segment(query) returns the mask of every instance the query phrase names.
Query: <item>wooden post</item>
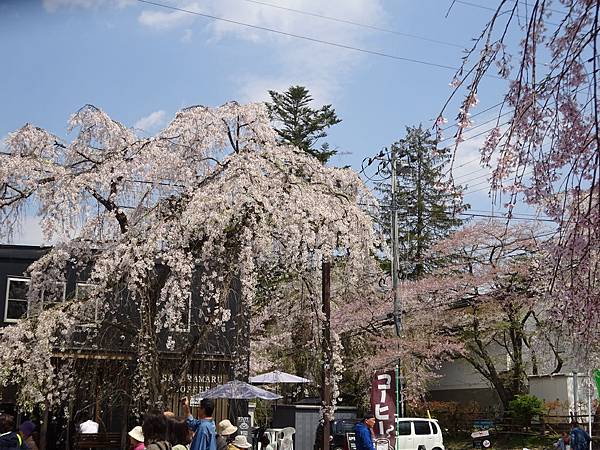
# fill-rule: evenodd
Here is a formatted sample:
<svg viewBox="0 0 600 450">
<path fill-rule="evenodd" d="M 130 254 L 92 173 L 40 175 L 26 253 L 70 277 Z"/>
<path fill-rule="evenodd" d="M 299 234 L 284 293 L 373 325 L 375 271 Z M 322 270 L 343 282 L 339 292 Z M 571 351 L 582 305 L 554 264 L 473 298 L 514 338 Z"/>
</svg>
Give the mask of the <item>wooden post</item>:
<svg viewBox="0 0 600 450">
<path fill-rule="evenodd" d="M 331 384 L 332 378 L 332 351 L 330 327 L 330 269 L 331 267 L 329 262 L 322 262 L 322 311 L 323 315 L 322 332 L 322 351 L 323 355 L 322 378 L 321 395 L 323 414 L 323 437 L 322 450 L 329 450 L 330 446 L 330 427 L 332 399 L 332 388 Z"/>
<path fill-rule="evenodd" d="M 121 448 L 127 448 L 129 439 L 128 437 L 129 421 L 128 422 L 129 414 L 129 399 L 127 396 L 123 401 L 124 403 L 122 407 L 122 412 L 121 435 Z"/>
<path fill-rule="evenodd" d="M 46 401 L 44 404 L 44 408 L 42 418 L 43 421 L 41 425 L 40 434 L 40 443 L 39 450 L 46 450 L 47 446 L 47 437 L 49 417 L 49 403 Z"/>
</svg>

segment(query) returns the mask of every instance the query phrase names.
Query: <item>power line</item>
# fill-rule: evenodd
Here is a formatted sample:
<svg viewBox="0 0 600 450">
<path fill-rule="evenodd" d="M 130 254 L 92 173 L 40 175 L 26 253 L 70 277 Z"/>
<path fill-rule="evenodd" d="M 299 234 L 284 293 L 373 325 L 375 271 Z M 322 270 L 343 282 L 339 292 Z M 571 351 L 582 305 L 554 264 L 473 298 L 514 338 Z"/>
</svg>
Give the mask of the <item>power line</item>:
<svg viewBox="0 0 600 450">
<path fill-rule="evenodd" d="M 476 177 L 461 181 L 460 182 L 459 184 L 467 184 L 475 180 L 490 176 L 491 175 L 488 171 L 487 173 L 487 168 L 483 168 L 481 169 L 468 174 L 464 174 L 461 176 L 452 179 L 456 182 L 462 178 L 463 178 L 478 172 L 482 170 L 486 170 L 486 173 L 483 174 Z"/>
<path fill-rule="evenodd" d="M 514 214 L 510 216 L 496 214 L 492 211 L 480 210 L 469 210 L 464 212 L 448 211 L 444 211 L 444 214 L 451 216 L 456 215 L 500 219 L 528 221 L 539 222 L 555 222 L 555 220 L 524 213 Z M 408 218 L 415 218 L 418 216 L 413 213 L 401 213 L 399 217 Z M 364 203 L 356 203 L 360 206 L 372 207 L 372 204 Z M 391 205 L 385 205 L 384 208 L 391 208 Z M 431 217 L 427 213 L 424 217 Z M 448 218 L 446 220 L 452 220 L 454 219 Z M 442 218 L 438 218 L 438 220 L 443 220 Z"/>
<path fill-rule="evenodd" d="M 485 109 L 476 113 L 469 117 L 473 118 L 485 113 L 498 107 L 504 104 L 505 102 L 506 101 L 502 101 Z M 455 124 L 449 125 L 441 129 L 441 131 L 445 131 L 451 128 L 458 127 L 458 123 L 453 123 Z"/>
<path fill-rule="evenodd" d="M 328 41 L 275 29 L 261 26 L 213 15 L 189 10 L 173 6 L 163 4 L 147 0 L 137 0 L 138 2 L 198 16 L 210 19 L 224 22 L 260 30 L 284 36 L 291 37 L 325 45 L 382 57 L 390 59 L 446 69 L 454 71 L 459 71 L 458 67 L 452 66 L 411 58 L 399 56 L 377 51 L 365 49 L 345 44 Z M 487 75 L 488 77 L 499 78 L 492 75 Z"/>
<path fill-rule="evenodd" d="M 461 0 L 454 0 L 454 3 L 462 4 L 463 5 L 477 8 L 492 11 L 494 12 L 497 11 L 497 8 L 490 7 L 475 3 L 467 1 Z M 544 8 L 547 10 L 559 14 L 564 14 L 564 11 L 560 11 L 555 9 L 549 8 Z M 532 6 L 523 1 L 519 1 L 518 3 L 526 6 Z M 518 15 L 516 16 L 523 19 L 527 19 L 527 16 Z M 547 23 L 551 24 L 550 22 Z M 552 24 L 555 25 L 557 24 Z"/>
<path fill-rule="evenodd" d="M 490 214 L 484 214 L 464 212 L 465 213 L 457 213 L 458 215 L 478 217 L 491 218 L 511 220 L 516 220 L 540 222 L 556 222 L 551 219 L 541 218 L 525 217 L 513 215 L 509 217 L 507 216 L 502 216 Z"/>
<path fill-rule="evenodd" d="M 491 213 L 489 214 L 498 213 L 507 214 L 510 212 L 506 211 L 492 211 L 484 210 L 472 209 L 467 210 L 479 213 Z M 536 218 L 541 217 L 537 214 L 531 214 L 523 212 L 519 212 L 517 213 L 513 213 L 519 216 L 529 217 L 534 218 Z"/>
<path fill-rule="evenodd" d="M 462 49 L 466 46 L 439 40 L 433 39 L 427 37 L 398 31 L 361 23 L 353 21 L 306 11 L 282 6 L 257 0 L 240 0 L 249 3 L 270 7 L 299 14 L 351 25 L 376 31 L 388 33 L 438 44 Z"/>
<path fill-rule="evenodd" d="M 509 120 L 488 129 L 475 135 L 471 135 L 462 139 L 459 143 L 472 139 L 476 138 L 493 130 L 498 127 L 506 125 L 510 123 L 510 120 Z M 501 117 L 505 116 L 514 112 L 515 111 L 508 111 L 500 115 L 482 123 L 476 126 L 470 127 L 468 130 L 469 132 L 477 129 L 492 122 L 496 122 Z M 451 137 L 445 138 L 439 141 L 438 144 L 454 139 L 456 139 L 456 135 Z"/>
</svg>

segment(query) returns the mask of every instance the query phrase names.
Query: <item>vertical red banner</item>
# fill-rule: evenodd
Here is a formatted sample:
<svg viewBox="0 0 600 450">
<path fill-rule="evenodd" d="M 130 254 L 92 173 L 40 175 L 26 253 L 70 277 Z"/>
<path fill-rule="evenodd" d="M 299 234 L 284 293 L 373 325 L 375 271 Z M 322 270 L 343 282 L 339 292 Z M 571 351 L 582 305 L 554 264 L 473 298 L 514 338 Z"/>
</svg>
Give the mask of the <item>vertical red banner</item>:
<svg viewBox="0 0 600 450">
<path fill-rule="evenodd" d="M 377 372 L 373 375 L 371 389 L 371 407 L 376 419 L 376 423 L 374 428 L 375 438 L 386 438 L 390 440 L 390 445 L 395 449 L 395 428 L 396 406 L 395 377 L 395 371 Z"/>
</svg>

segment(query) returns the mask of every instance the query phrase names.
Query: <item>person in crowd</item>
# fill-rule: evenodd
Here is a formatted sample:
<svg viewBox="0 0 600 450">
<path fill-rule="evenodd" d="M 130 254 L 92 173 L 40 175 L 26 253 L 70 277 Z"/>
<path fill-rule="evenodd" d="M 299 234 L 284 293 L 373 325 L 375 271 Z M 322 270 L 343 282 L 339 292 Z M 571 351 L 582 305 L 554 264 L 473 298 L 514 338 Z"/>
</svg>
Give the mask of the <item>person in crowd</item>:
<svg viewBox="0 0 600 450">
<path fill-rule="evenodd" d="M 176 418 L 171 418 L 173 419 L 169 419 L 169 442 L 173 445 L 172 450 L 189 450 L 192 439 L 192 433 L 187 424 L 185 420 L 181 420 Z"/>
<path fill-rule="evenodd" d="M 231 424 L 231 422 L 227 419 L 220 421 L 217 427 L 217 450 L 227 450 L 228 444 L 232 441 L 233 437 L 237 430 L 237 427 Z"/>
<path fill-rule="evenodd" d="M 558 441 L 554 444 L 554 447 L 559 450 L 570 450 L 570 437 L 569 433 L 565 432 L 564 431 Z"/>
<path fill-rule="evenodd" d="M 182 404 L 187 420 L 187 425 L 191 430 L 195 432 L 191 445 L 191 450 L 217 450 L 216 437 L 216 428 L 212 416 L 214 408 L 214 404 L 212 400 L 206 398 L 201 400 L 198 410 L 198 420 L 192 416 L 187 396 L 182 399 Z"/>
<path fill-rule="evenodd" d="M 251 447 L 252 446 L 247 440 L 246 436 L 242 435 L 237 435 L 233 441 L 229 444 L 228 449 L 229 450 L 245 450 Z"/>
<path fill-rule="evenodd" d="M 20 425 L 19 429 L 19 433 L 22 439 L 28 448 L 30 450 L 38 450 L 38 447 L 36 443 L 33 438 L 33 432 L 35 431 L 36 425 L 31 421 L 27 420 Z"/>
<path fill-rule="evenodd" d="M 85 421 L 84 421 L 79 425 L 79 429 L 80 433 L 85 434 L 94 434 L 98 433 L 99 428 L 99 424 L 93 420 L 92 421 L 91 417 L 87 416 Z"/>
<path fill-rule="evenodd" d="M 356 450 L 375 450 L 373 439 L 373 428 L 376 422 L 375 418 L 372 414 L 368 414 L 364 416 L 361 422 L 357 423 L 355 427 L 355 436 Z"/>
<path fill-rule="evenodd" d="M 20 434 L 13 431 L 14 427 L 14 418 L 12 415 L 1 413 L 0 416 L 0 450 L 28 450 Z"/>
<path fill-rule="evenodd" d="M 128 432 L 130 440 L 131 450 L 145 450 L 144 437 L 142 426 L 137 426 Z"/>
<path fill-rule="evenodd" d="M 161 411 L 150 411 L 145 415 L 143 424 L 142 425 L 142 432 L 144 437 L 144 441 L 146 446 L 146 450 L 171 450 L 172 446 L 167 440 L 168 428 L 167 419 Z"/>
<path fill-rule="evenodd" d="M 40 444 L 40 434 L 38 430 L 35 430 L 31 435 L 32 440 L 33 442 L 39 450 Z"/>
<path fill-rule="evenodd" d="M 588 433 L 584 430 L 580 428 L 577 421 L 573 421 L 570 436 L 570 445 L 572 450 L 588 450 L 591 439 Z"/>
</svg>

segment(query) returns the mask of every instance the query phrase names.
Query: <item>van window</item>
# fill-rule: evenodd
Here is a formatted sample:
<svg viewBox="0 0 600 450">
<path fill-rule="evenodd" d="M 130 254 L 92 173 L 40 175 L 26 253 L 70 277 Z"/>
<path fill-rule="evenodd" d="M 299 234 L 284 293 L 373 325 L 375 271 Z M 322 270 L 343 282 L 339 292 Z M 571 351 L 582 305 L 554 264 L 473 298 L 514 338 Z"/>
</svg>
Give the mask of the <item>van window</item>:
<svg viewBox="0 0 600 450">
<path fill-rule="evenodd" d="M 439 434 L 440 432 L 438 425 L 434 422 L 430 422 L 431 427 L 433 432 L 433 434 Z"/>
<path fill-rule="evenodd" d="M 415 434 L 418 435 L 427 435 L 431 434 L 431 430 L 429 426 L 429 422 L 427 421 L 416 421 L 414 422 L 413 422 L 415 429 Z"/>
<path fill-rule="evenodd" d="M 397 434 L 400 435 L 411 435 L 411 422 L 405 421 L 399 421 L 398 424 L 398 429 Z"/>
</svg>

